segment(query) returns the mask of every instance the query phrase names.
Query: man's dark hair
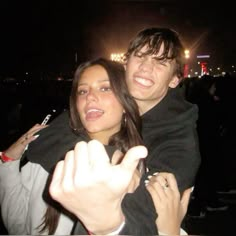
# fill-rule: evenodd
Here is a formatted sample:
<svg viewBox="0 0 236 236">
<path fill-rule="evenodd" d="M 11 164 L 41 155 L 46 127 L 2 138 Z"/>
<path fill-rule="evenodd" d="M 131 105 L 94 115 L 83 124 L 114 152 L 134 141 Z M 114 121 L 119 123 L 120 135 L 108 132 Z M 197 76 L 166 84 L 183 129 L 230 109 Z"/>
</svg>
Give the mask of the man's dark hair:
<svg viewBox="0 0 236 236">
<path fill-rule="evenodd" d="M 174 60 L 176 64 L 174 73 L 178 76 L 179 80 L 183 78 L 184 59 L 185 59 L 184 54 L 184 48 L 177 32 L 173 30 L 166 28 L 148 28 L 141 31 L 130 41 L 128 49 L 125 55 L 125 61 L 133 54 L 140 53 L 140 51 L 144 46 L 148 49 L 142 54 L 147 55 L 157 55 L 162 45 L 164 46 L 163 53 L 155 58 L 161 61 L 170 60 Z"/>
</svg>

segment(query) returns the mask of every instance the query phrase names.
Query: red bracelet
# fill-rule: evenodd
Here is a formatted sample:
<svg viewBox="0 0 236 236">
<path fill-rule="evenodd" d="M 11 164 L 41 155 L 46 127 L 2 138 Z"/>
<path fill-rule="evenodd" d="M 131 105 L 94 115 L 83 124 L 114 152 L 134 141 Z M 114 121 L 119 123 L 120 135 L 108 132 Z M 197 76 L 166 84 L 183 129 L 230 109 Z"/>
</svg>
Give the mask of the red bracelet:
<svg viewBox="0 0 236 236">
<path fill-rule="evenodd" d="M 8 162 L 16 160 L 12 158 L 11 158 L 7 156 L 6 156 L 4 152 L 2 152 L 1 157 L 2 162 Z"/>
</svg>

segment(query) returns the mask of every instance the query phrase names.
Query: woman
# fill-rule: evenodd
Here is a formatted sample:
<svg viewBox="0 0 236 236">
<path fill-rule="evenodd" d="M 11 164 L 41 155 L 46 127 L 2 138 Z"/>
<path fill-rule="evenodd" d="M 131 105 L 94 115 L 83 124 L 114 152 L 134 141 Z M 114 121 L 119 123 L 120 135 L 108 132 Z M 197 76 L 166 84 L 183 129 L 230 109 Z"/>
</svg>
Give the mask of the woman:
<svg viewBox="0 0 236 236">
<path fill-rule="evenodd" d="M 124 152 L 133 146 L 141 144 L 141 138 L 139 134 L 140 124 L 140 119 L 136 103 L 129 95 L 124 78 L 124 67 L 118 63 L 103 59 L 98 59 L 83 64 L 76 70 L 71 92 L 70 103 L 71 124 L 74 131 L 80 138 L 80 140 L 98 139 L 102 144 L 113 146 L 121 152 Z M 40 165 L 28 162 L 19 172 L 19 159 L 21 155 L 11 157 L 15 161 L 6 161 L 6 163 L 0 165 L 0 195 L 3 220 L 10 234 L 70 234 L 73 224 L 73 217 L 69 214 L 64 214 L 63 210 L 48 197 L 47 190 L 47 185 L 50 181 L 48 174 Z M 139 169 L 141 174 L 144 170 L 142 162 L 140 162 Z M 63 212 L 60 217 L 55 213 L 55 209 Z M 121 153 L 118 154 L 114 162 L 118 162 L 121 157 Z M 27 138 L 31 138 L 34 133 L 30 132 Z M 11 153 L 7 149 L 4 156 Z M 26 136 L 21 137 L 24 141 Z"/>
<path fill-rule="evenodd" d="M 71 126 L 75 132 L 86 140 L 96 139 L 105 145 L 110 145 L 106 148 L 112 148 L 113 146 L 121 152 L 116 152 L 116 157 L 121 157 L 127 150 L 134 146 L 141 144 L 142 142 L 139 132 L 140 128 L 140 119 L 136 103 L 129 94 L 124 77 L 124 69 L 121 64 L 103 59 L 99 59 L 81 65 L 75 73 L 75 77 L 73 81 L 70 99 L 70 108 Z M 138 167 L 141 174 L 144 172 L 144 165 L 141 161 Z M 113 163 L 119 162 L 118 158 L 112 160 Z M 46 219 L 52 214 L 49 210 Z M 49 219 L 47 224 L 50 225 Z"/>
</svg>

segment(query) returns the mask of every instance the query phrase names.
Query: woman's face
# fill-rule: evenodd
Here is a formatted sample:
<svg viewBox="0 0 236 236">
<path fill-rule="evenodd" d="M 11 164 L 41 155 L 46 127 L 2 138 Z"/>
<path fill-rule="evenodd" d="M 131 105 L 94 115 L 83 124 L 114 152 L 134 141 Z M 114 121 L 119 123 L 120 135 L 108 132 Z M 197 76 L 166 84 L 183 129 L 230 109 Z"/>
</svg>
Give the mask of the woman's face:
<svg viewBox="0 0 236 236">
<path fill-rule="evenodd" d="M 122 117 L 123 113 L 123 108 L 115 96 L 111 89 L 110 82 L 108 75 L 106 71 L 102 66 L 98 65 L 94 65 L 86 69 L 82 74 L 79 81 L 77 91 L 77 108 L 82 123 L 88 134 L 92 139 L 96 139 L 107 145 L 109 137 L 115 133 L 120 130 Z"/>
</svg>

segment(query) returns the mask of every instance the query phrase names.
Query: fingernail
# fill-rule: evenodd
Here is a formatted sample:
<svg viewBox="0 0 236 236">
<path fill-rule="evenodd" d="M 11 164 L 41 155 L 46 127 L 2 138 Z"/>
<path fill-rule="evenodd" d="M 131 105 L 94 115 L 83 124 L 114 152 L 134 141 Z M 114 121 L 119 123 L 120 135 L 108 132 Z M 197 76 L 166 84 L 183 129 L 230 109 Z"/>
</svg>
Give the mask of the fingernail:
<svg viewBox="0 0 236 236">
<path fill-rule="evenodd" d="M 151 175 L 147 175 L 149 176 L 146 178 L 150 179 L 154 176 Z"/>
<path fill-rule="evenodd" d="M 194 190 L 194 185 L 191 189 L 191 192 L 195 191 Z"/>
<path fill-rule="evenodd" d="M 154 174 L 153 172 L 153 176 L 155 176 L 159 174 L 159 172 L 155 172 Z"/>
<path fill-rule="evenodd" d="M 149 183 L 149 180 L 146 180 L 144 181 L 145 185 Z"/>
<path fill-rule="evenodd" d="M 34 137 L 35 139 L 39 137 L 41 135 L 37 134 L 39 135 L 34 135 Z"/>
</svg>

